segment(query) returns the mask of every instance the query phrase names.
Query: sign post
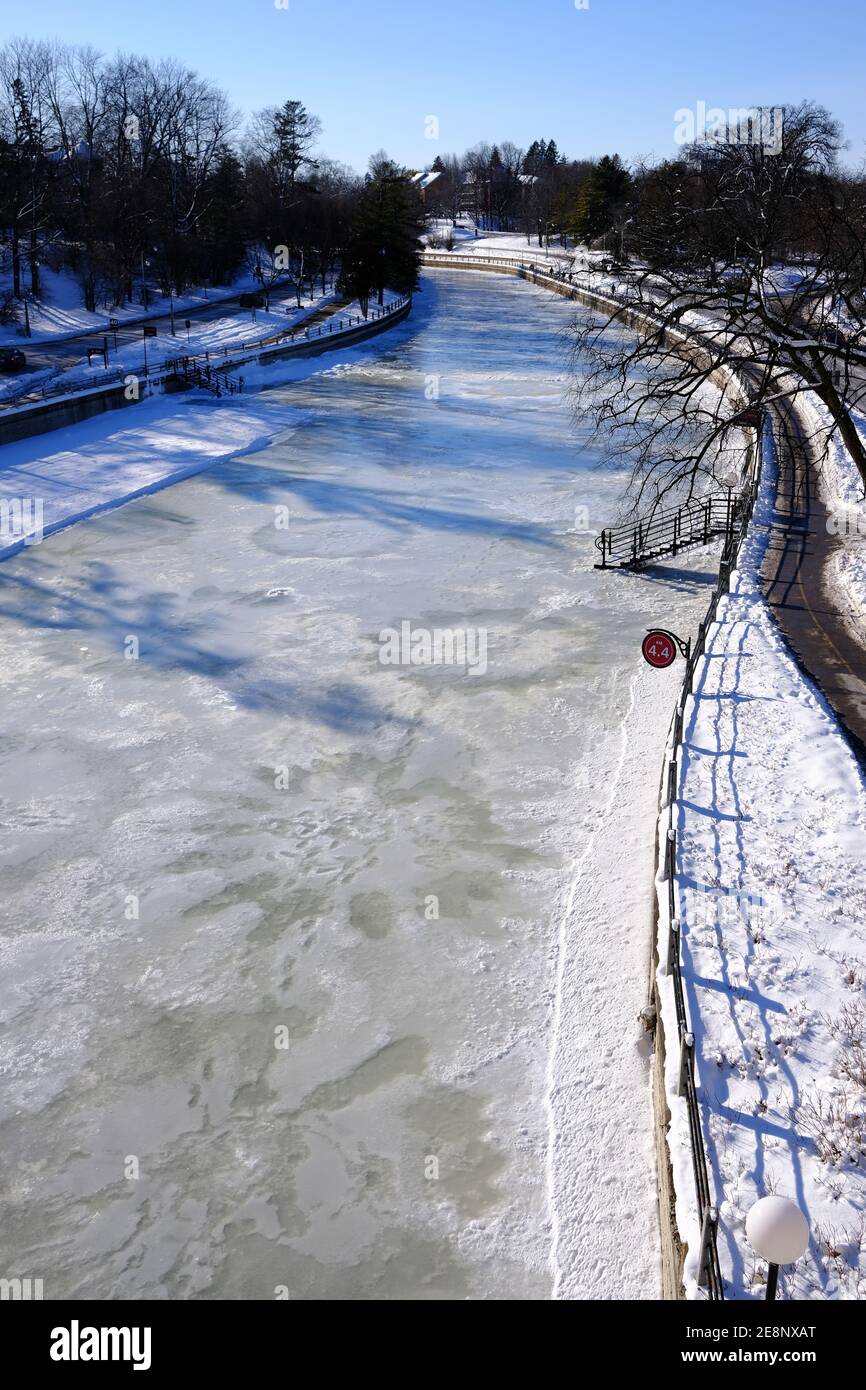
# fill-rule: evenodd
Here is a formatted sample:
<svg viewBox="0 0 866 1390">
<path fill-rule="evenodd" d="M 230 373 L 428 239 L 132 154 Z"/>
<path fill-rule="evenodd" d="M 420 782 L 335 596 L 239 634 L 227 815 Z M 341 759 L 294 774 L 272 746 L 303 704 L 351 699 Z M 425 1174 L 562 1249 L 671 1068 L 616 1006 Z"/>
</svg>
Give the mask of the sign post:
<svg viewBox="0 0 866 1390">
<path fill-rule="evenodd" d="M 672 665 L 676 659 L 678 651 L 687 661 L 690 655 L 691 639 L 685 641 L 669 631 L 661 629 L 649 629 L 642 643 L 642 654 L 646 662 L 655 669 L 664 669 Z"/>
<path fill-rule="evenodd" d="M 117 330 L 119 326 L 119 319 L 112 317 L 109 321 L 109 326 L 114 336 L 114 348 L 117 352 Z"/>
<path fill-rule="evenodd" d="M 144 358 L 144 372 L 146 377 L 148 373 L 147 352 L 147 338 L 157 336 L 157 330 L 155 326 L 151 325 L 143 325 L 143 332 Z"/>
</svg>

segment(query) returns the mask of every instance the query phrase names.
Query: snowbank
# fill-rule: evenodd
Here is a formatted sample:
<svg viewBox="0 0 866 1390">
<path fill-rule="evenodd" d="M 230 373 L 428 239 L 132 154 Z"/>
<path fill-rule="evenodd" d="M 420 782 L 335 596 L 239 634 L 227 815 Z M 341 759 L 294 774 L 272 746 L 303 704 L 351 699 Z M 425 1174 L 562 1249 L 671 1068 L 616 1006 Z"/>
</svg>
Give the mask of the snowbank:
<svg viewBox="0 0 866 1390">
<path fill-rule="evenodd" d="M 255 361 L 244 367 L 244 397 L 218 400 L 198 391 L 171 397 L 162 396 L 75 425 L 69 429 L 4 445 L 0 465 L 0 558 L 86 517 L 184 479 L 230 457 L 265 447 L 279 434 L 302 421 L 304 413 L 280 405 L 254 390 L 341 368 L 378 347 L 375 343 L 337 347 L 335 342 L 326 367 L 320 358 L 299 357 L 262 365 Z M 361 314 L 356 302 L 339 310 L 345 320 Z M 384 297 L 387 306 L 401 299 L 390 291 Z"/>
<path fill-rule="evenodd" d="M 261 448 L 302 419 L 299 412 L 258 397 L 241 401 L 219 401 L 193 396 L 159 397 L 76 425 L 72 429 L 4 445 L 0 472 L 0 558 L 80 520 L 199 473 L 220 461 Z M 21 539 L 20 518 L 39 519 L 38 530 L 27 526 L 28 541 Z"/>
<path fill-rule="evenodd" d="M 783 1277 L 784 1296 L 796 1298 L 859 1298 L 866 1292 L 866 1012 L 863 993 L 866 976 L 866 791 L 860 771 L 827 705 L 792 659 L 764 599 L 758 575 L 774 504 L 776 463 L 768 434 L 761 491 L 728 596 L 721 601 L 685 712 L 679 795 L 674 811 L 678 850 L 676 890 L 682 935 L 682 964 L 688 1014 L 696 1039 L 696 1071 L 712 1187 L 720 1209 L 719 1254 L 728 1298 L 761 1298 L 766 1268 L 753 1257 L 744 1237 L 745 1214 L 758 1197 L 774 1191 L 790 1197 L 807 1213 L 812 1237 L 807 1255 Z M 688 1296 L 699 1296 L 695 1280 L 699 1236 L 685 1102 L 675 1097 L 678 1064 L 672 978 L 658 975 L 668 1049 L 665 1078 L 671 1115 L 669 1143 L 675 1179 L 678 1229 L 688 1245 L 685 1279 Z M 666 893 L 660 890 L 660 956 L 668 931 Z"/>
<path fill-rule="evenodd" d="M 829 514 L 828 523 L 839 542 L 828 565 L 828 577 L 842 609 L 847 609 L 853 622 L 861 629 L 866 608 L 866 500 L 860 475 L 838 432 L 833 430 L 829 411 L 812 391 L 799 397 L 798 408 L 821 446 L 826 438 L 826 456 L 822 464 L 821 483 L 822 500 Z M 854 412 L 854 418 L 861 437 L 866 441 L 866 418 Z"/>
</svg>

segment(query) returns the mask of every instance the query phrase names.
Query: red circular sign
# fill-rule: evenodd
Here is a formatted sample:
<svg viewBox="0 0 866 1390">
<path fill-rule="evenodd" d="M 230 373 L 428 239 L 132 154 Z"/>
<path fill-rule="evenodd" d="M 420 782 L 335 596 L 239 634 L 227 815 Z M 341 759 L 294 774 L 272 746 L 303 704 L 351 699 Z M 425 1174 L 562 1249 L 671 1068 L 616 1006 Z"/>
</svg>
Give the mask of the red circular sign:
<svg viewBox="0 0 866 1390">
<path fill-rule="evenodd" d="M 647 663 L 656 668 L 665 668 L 669 666 L 675 661 L 677 653 L 677 647 L 672 637 L 667 632 L 656 630 L 648 633 L 642 644 L 642 654 Z"/>
</svg>

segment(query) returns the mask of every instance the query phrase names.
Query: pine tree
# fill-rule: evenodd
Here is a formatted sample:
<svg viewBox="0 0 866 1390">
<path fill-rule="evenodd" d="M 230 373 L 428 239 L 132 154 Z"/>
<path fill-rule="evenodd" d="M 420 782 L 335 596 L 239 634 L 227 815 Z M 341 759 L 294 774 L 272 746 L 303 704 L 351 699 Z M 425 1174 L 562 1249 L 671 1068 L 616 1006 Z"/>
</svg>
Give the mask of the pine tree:
<svg viewBox="0 0 866 1390">
<path fill-rule="evenodd" d="M 382 155 L 373 160 L 366 186 L 361 196 L 353 228 L 344 252 L 340 288 L 343 293 L 359 300 L 366 315 L 366 306 L 373 291 L 377 292 L 380 305 L 384 302 L 384 289 L 389 288 L 401 294 L 409 293 L 417 287 L 422 251 L 420 237 L 424 227 L 423 208 L 416 187 L 412 185 L 406 173 Z"/>
<path fill-rule="evenodd" d="M 244 175 L 239 159 L 230 147 L 226 146 L 221 152 L 213 175 L 208 184 L 209 204 L 199 229 L 207 259 L 206 270 L 214 284 L 227 283 L 243 259 L 245 250 L 244 225 Z"/>
<path fill-rule="evenodd" d="M 293 196 L 298 175 L 303 167 L 313 172 L 319 164 L 311 158 L 311 151 L 321 131 L 321 124 L 317 118 L 309 113 L 301 102 L 296 100 L 288 100 L 273 115 L 274 147 L 271 160 L 279 168 L 287 194 Z"/>
</svg>

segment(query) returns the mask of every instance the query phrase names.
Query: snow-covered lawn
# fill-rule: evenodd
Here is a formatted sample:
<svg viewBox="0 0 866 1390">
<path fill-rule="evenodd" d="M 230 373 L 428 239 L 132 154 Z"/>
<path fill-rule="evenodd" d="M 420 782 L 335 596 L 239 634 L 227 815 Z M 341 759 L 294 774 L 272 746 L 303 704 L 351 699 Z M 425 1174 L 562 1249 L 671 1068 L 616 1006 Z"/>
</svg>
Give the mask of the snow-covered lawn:
<svg viewBox="0 0 866 1390">
<path fill-rule="evenodd" d="M 688 1013 L 696 1039 L 696 1068 L 713 1191 L 720 1205 L 719 1251 L 730 1297 L 763 1297 L 765 1269 L 750 1252 L 744 1233 L 745 1215 L 756 1198 L 775 1191 L 796 1201 L 808 1216 L 812 1238 L 807 1255 L 784 1278 L 785 1296 L 796 1298 L 859 1298 L 866 1291 L 866 789 L 859 768 L 823 698 L 797 668 L 763 599 L 758 573 L 775 497 L 772 440 L 767 441 L 762 489 L 729 596 L 721 602 L 685 713 L 680 790 L 674 817 L 678 838 L 678 895 Z M 698 1236 L 685 1102 L 675 1097 L 678 1061 L 671 978 L 659 976 L 668 1049 L 666 1079 L 672 1118 L 669 1140 L 676 1181 L 678 1228 L 689 1246 L 685 1284 L 694 1297 Z M 660 949 L 667 935 L 666 893 L 660 890 Z"/>
<path fill-rule="evenodd" d="M 111 306 L 100 306 L 94 313 L 83 308 L 81 286 L 76 278 L 67 272 L 56 272 L 46 267 L 41 268 L 43 291 L 41 298 L 29 305 L 31 338 L 23 341 L 33 344 L 58 342 L 90 331 L 108 331 L 109 319 L 114 318 L 124 323 L 169 313 L 171 302 L 169 297 L 150 290 L 147 310 L 139 303 Z M 237 278 L 231 285 L 208 289 L 193 289 L 173 301 L 175 313 L 183 316 L 183 312 L 235 297 L 245 291 L 261 291 L 261 285 L 254 275 L 248 273 Z M 22 346 L 23 310 L 22 323 L 0 326 L 0 345 Z M 10 289 L 10 278 L 7 274 L 0 281 L 0 289 Z"/>
</svg>

